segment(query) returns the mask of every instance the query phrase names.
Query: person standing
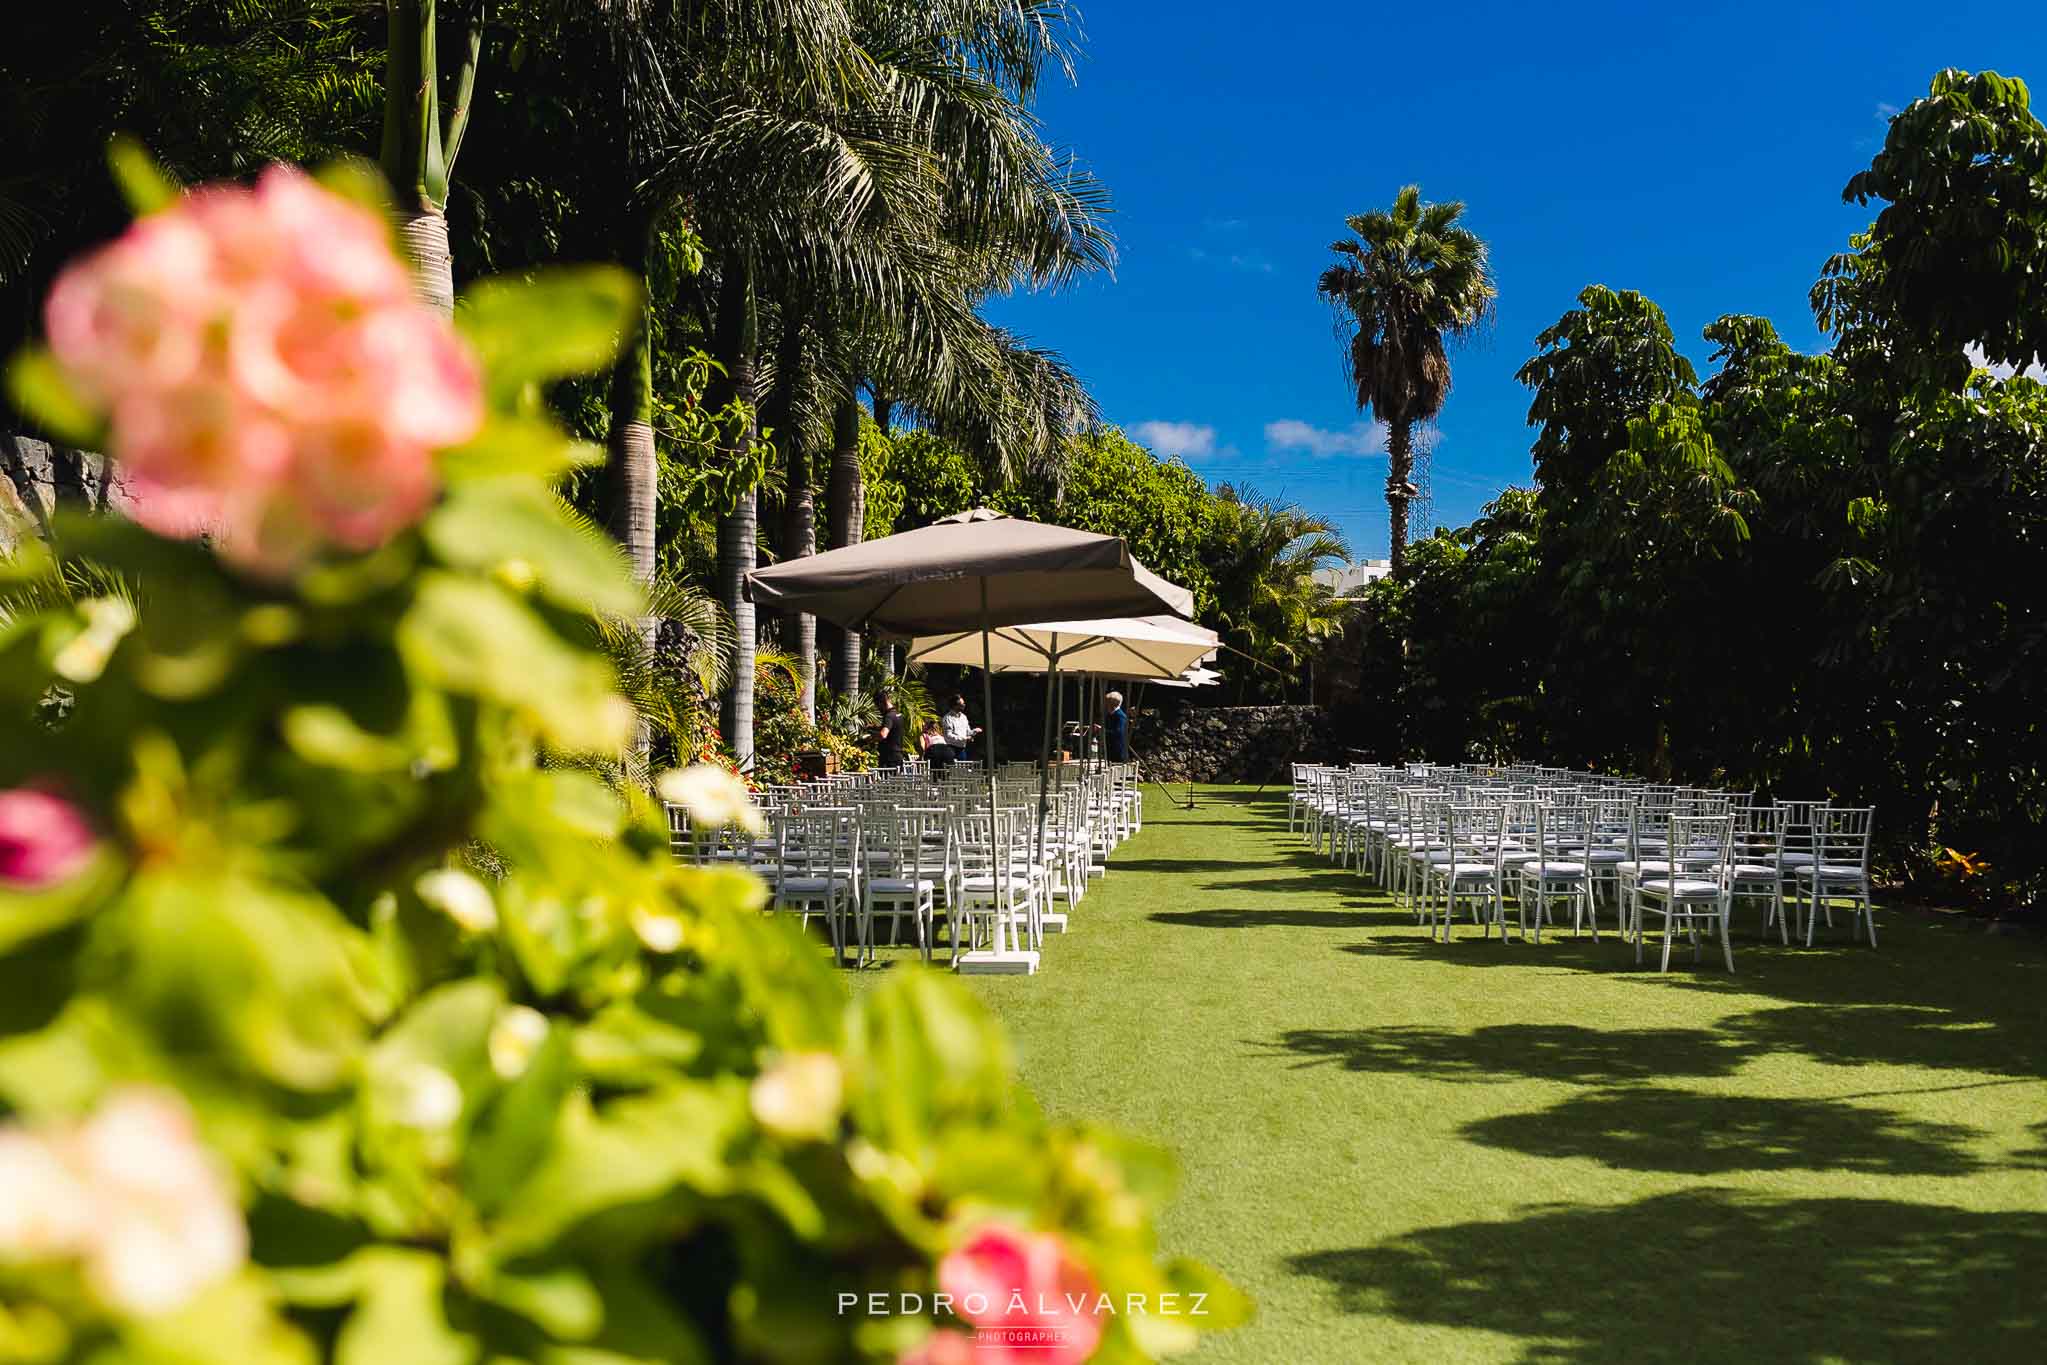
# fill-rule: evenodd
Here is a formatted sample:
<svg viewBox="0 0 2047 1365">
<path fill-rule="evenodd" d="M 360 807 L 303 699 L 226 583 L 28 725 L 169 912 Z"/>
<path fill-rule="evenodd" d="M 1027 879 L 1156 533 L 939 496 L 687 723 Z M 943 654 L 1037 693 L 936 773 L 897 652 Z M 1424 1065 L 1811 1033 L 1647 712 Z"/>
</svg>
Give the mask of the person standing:
<svg viewBox="0 0 2047 1365">
<path fill-rule="evenodd" d="M 880 694 L 879 699 L 882 715 L 877 734 L 879 748 L 878 765 L 883 768 L 900 768 L 905 762 L 907 737 L 904 733 L 904 719 L 896 707 L 893 693 L 885 689 Z"/>
<path fill-rule="evenodd" d="M 1109 761 L 1121 763 L 1129 761 L 1129 718 L 1123 706 L 1122 693 L 1110 691 L 1103 696 L 1108 709 L 1105 719 L 1104 730 L 1105 753 Z"/>
<path fill-rule="evenodd" d="M 939 718 L 927 716 L 918 739 L 918 744 L 934 775 L 943 773 L 950 768 L 955 758 L 955 752 L 941 735 Z"/>
<path fill-rule="evenodd" d="M 955 759 L 971 761 L 973 745 L 981 733 L 981 727 L 973 726 L 968 715 L 964 695 L 956 694 L 943 718 L 942 731 L 945 744 L 950 748 Z"/>
</svg>

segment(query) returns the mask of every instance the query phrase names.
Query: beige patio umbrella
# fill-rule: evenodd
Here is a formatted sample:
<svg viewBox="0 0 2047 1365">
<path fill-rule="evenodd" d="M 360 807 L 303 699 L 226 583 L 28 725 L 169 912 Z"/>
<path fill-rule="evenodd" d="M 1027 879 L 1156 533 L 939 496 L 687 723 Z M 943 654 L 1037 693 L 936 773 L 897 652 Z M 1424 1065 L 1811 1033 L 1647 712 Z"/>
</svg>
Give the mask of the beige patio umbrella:
<svg viewBox="0 0 2047 1365">
<path fill-rule="evenodd" d="M 990 722 L 985 765 L 991 813 L 996 803 L 990 628 L 1052 618 L 1107 618 L 1167 613 L 1184 617 L 1192 612 L 1192 593 L 1151 573 L 1133 558 L 1122 538 L 1030 521 L 983 508 L 960 513 L 919 529 L 770 566 L 748 574 L 747 595 L 755 604 L 810 613 L 847 629 L 912 636 L 972 630 L 983 642 L 983 705 Z M 1034 972 L 1038 953 L 1015 948 L 1012 925 L 1000 916 L 996 950 L 961 957 L 962 970 Z"/>
<path fill-rule="evenodd" d="M 984 639 L 978 628 L 920 636 L 912 641 L 906 658 L 911 662 L 981 666 L 984 656 L 995 671 L 1048 671 L 1088 673 L 1111 677 L 1167 679 L 1177 677 L 1221 648 L 1215 631 L 1178 617 L 1157 615 L 1131 618 L 1039 622 L 992 628 Z"/>
<path fill-rule="evenodd" d="M 749 574 L 748 595 L 755 604 L 811 613 L 848 629 L 913 637 L 1050 619 L 1126 617 L 1168 613 L 1184 618 L 1192 613 L 1192 593 L 1159 577 L 1134 560 L 1122 538 L 1014 518 L 988 509 L 973 509 L 921 528 L 857 545 L 782 562 Z"/>
</svg>

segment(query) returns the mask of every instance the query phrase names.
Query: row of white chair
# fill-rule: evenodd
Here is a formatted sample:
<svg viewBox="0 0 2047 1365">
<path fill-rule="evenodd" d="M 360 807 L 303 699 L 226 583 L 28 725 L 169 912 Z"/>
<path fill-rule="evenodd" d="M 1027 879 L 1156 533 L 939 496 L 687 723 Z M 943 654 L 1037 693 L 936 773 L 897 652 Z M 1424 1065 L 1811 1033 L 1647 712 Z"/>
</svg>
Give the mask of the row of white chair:
<svg viewBox="0 0 2047 1365">
<path fill-rule="evenodd" d="M 1456 906 L 1465 903 L 1488 935 L 1495 924 L 1505 936 L 1505 902 L 1514 900 L 1523 934 L 1538 939 L 1553 907 L 1567 909 L 1575 929 L 1590 928 L 1596 940 L 1602 898 L 1642 957 L 1645 915 L 1662 920 L 1666 970 L 1674 933 L 1682 932 L 1699 952 L 1700 932 L 1716 930 L 1732 971 L 1729 923 L 1738 900 L 1765 904 L 1764 924 L 1788 944 L 1794 915 L 1803 915 L 1802 938 L 1811 945 L 1819 919 L 1845 905 L 1875 946 L 1869 867 L 1873 810 L 1804 800 L 1757 804 L 1750 794 L 1623 782 L 1547 770 L 1501 772 L 1455 768 L 1296 765 L 1288 827 L 1401 897 L 1421 922 L 1447 939 Z"/>
</svg>

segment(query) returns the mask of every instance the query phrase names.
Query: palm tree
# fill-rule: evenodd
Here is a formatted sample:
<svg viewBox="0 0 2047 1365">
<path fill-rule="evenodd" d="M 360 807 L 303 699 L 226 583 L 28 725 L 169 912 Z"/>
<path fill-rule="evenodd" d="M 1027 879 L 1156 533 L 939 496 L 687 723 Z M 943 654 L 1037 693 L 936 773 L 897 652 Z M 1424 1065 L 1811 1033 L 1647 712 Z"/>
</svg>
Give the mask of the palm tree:
<svg viewBox="0 0 2047 1365">
<path fill-rule="evenodd" d="M 1465 211 L 1462 202 L 1423 204 L 1417 185 L 1400 190 L 1391 211 L 1374 211 L 1346 218 L 1354 237 L 1335 242 L 1331 249 L 1343 259 L 1322 271 L 1317 291 L 1336 309 L 1346 376 L 1353 386 L 1358 411 L 1372 410 L 1388 429 L 1390 556 L 1396 574 L 1405 565 L 1409 503 L 1418 495 L 1413 480 L 1413 426 L 1437 416 L 1451 388 L 1451 373 L 1445 343 L 1468 335 L 1489 319 L 1497 293 L 1484 241 L 1457 223 Z"/>
<path fill-rule="evenodd" d="M 453 268 L 446 217 L 453 170 L 470 117 L 486 27 L 484 0 L 459 0 L 448 7 L 457 12 L 457 58 L 445 91 L 438 39 L 440 29 L 437 0 L 386 0 L 387 24 L 384 126 L 380 160 L 397 197 L 398 232 L 415 269 L 416 288 L 422 301 L 444 314 L 452 314 L 454 303 Z"/>
<path fill-rule="evenodd" d="M 1223 558 L 1211 566 L 1215 582 L 1216 610 L 1222 629 L 1245 655 L 1286 676 L 1296 676 L 1321 644 L 1341 633 L 1352 608 L 1314 575 L 1348 561 L 1349 549 L 1333 525 L 1292 504 L 1249 496 L 1226 484 L 1217 489 L 1219 515 L 1227 519 L 1214 538 Z"/>
</svg>

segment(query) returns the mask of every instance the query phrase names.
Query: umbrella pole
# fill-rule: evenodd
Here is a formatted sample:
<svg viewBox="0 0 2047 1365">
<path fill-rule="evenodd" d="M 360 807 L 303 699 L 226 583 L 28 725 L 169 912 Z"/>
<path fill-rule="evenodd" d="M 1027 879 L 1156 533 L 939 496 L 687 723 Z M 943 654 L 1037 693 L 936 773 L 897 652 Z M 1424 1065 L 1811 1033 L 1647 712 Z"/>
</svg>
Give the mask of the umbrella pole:
<svg viewBox="0 0 2047 1365">
<path fill-rule="evenodd" d="M 997 755 L 995 719 L 992 706 L 992 664 L 989 634 L 987 578 L 983 576 L 979 581 L 980 605 L 980 627 L 983 657 L 983 707 L 987 720 L 984 771 L 989 802 L 991 845 L 996 833 L 998 807 L 995 771 Z M 1009 916 L 1004 912 L 997 915 L 997 952 L 1006 955 L 1014 946 Z M 1003 860 L 996 859 L 991 864 L 991 876 L 1000 879 Z M 995 890 L 996 904 L 1000 907 L 1002 888 L 998 880 Z"/>
<path fill-rule="evenodd" d="M 1044 866 L 1045 836 L 1048 812 L 1048 795 L 1054 734 L 1055 698 L 1059 689 L 1058 649 L 1059 637 L 1054 632 L 1048 666 L 1047 685 L 1044 702 L 1044 725 L 1040 772 L 1040 787 L 1035 838 L 1036 866 Z M 1033 946 L 1040 946 L 1042 939 L 1042 906 L 1038 915 L 1034 915 Z M 1046 887 L 1049 896 L 1050 879 L 1048 875 Z"/>
</svg>

